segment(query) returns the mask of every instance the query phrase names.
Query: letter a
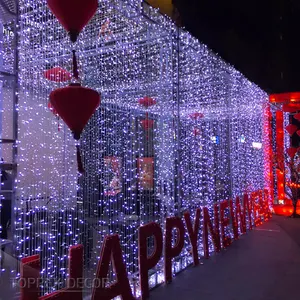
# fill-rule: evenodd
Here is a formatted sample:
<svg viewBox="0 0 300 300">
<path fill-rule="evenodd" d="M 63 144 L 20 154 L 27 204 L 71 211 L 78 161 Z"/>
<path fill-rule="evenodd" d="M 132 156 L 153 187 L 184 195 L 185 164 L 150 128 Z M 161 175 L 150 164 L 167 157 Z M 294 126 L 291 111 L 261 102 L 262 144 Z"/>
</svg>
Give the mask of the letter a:
<svg viewBox="0 0 300 300">
<path fill-rule="evenodd" d="M 92 298 L 92 300 L 109 300 L 121 295 L 123 300 L 131 300 L 135 299 L 132 294 L 125 266 L 123 260 L 121 247 L 119 237 L 118 235 L 112 235 L 106 237 L 103 244 L 101 252 L 100 260 L 98 264 L 96 278 L 100 280 L 101 283 L 106 281 L 108 276 L 109 268 L 110 261 L 112 260 L 113 266 L 117 281 L 106 288 L 104 284 L 102 284 L 98 287 L 94 288 Z"/>
</svg>

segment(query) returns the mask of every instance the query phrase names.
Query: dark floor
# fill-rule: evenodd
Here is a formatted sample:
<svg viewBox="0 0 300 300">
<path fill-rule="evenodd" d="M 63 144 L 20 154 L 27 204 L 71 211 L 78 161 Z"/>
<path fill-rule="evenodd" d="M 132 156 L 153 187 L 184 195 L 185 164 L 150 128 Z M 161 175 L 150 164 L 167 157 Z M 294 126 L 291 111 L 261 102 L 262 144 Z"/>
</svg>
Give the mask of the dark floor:
<svg viewBox="0 0 300 300">
<path fill-rule="evenodd" d="M 202 260 L 204 264 L 197 267 L 190 268 L 178 275 L 173 281 L 173 283 L 167 286 L 162 286 L 152 291 L 150 300 L 168 299 L 203 300 L 300 300 L 300 219 L 290 219 L 276 216 L 268 222 L 241 237 L 239 241 L 235 241 L 228 249 L 219 254 L 212 257 L 208 260 Z"/>
</svg>

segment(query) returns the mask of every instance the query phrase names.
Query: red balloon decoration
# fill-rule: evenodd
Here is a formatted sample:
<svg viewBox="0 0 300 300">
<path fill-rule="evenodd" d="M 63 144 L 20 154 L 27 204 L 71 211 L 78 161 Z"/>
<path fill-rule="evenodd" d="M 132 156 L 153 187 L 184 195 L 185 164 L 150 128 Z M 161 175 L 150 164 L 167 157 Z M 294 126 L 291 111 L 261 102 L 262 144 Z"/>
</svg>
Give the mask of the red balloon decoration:
<svg viewBox="0 0 300 300">
<path fill-rule="evenodd" d="M 73 133 L 75 139 L 79 140 L 82 132 L 85 126 L 100 104 L 100 97 L 99 93 L 91 89 L 85 88 L 80 85 L 80 83 L 72 83 L 70 86 L 58 89 L 54 91 L 50 94 L 50 100 L 51 104 L 57 113 L 64 121 Z M 79 34 L 96 12 L 98 7 L 98 0 L 47 0 L 47 4 L 64 28 L 68 31 L 72 42 L 76 42 Z M 79 74 L 76 56 L 76 51 L 72 49 L 73 55 L 73 76 L 78 82 L 79 78 Z M 78 172 L 84 173 L 83 165 L 81 158 L 79 145 L 76 145 L 77 151 Z"/>
<path fill-rule="evenodd" d="M 292 147 L 287 149 L 287 153 L 290 157 L 291 158 L 293 159 L 295 155 L 297 152 L 297 148 L 294 148 Z"/>
<path fill-rule="evenodd" d="M 299 130 L 296 132 L 299 137 L 300 135 L 300 130 Z"/>
<path fill-rule="evenodd" d="M 85 88 L 78 84 L 71 84 L 70 86 L 58 89 L 53 91 L 50 95 L 50 100 L 51 104 L 54 108 L 58 114 L 64 121 L 73 133 L 75 139 L 79 140 L 82 132 L 85 126 L 97 108 L 100 104 L 100 97 L 99 93 L 91 89 Z M 80 173 L 84 173 L 83 165 L 81 160 L 80 149 L 77 144 L 77 154 L 78 170 Z"/>
<path fill-rule="evenodd" d="M 289 124 L 289 125 L 285 127 L 285 128 L 290 135 L 292 135 L 297 131 L 298 127 L 292 124 Z"/>
<path fill-rule="evenodd" d="M 58 83 L 70 81 L 72 77 L 71 73 L 70 73 L 66 70 L 60 67 L 55 67 L 53 68 L 52 68 L 43 72 L 44 77 L 50 81 L 56 82 Z"/>
<path fill-rule="evenodd" d="M 294 118 L 299 121 L 300 121 L 300 113 L 298 113 L 294 115 Z"/>
<path fill-rule="evenodd" d="M 79 34 L 82 30 L 92 18 L 96 12 L 98 7 L 98 1 L 96 0 L 47 0 L 48 6 L 53 13 L 61 24 L 69 34 L 72 42 L 76 42 Z"/>
<path fill-rule="evenodd" d="M 68 126 L 74 135 L 75 140 L 79 140 L 82 132 L 85 126 L 100 104 L 100 97 L 99 93 L 91 89 L 83 87 L 79 84 L 71 84 L 70 86 L 54 90 L 50 95 L 50 100 L 51 104 L 54 108 L 58 114 L 64 121 Z"/>
</svg>

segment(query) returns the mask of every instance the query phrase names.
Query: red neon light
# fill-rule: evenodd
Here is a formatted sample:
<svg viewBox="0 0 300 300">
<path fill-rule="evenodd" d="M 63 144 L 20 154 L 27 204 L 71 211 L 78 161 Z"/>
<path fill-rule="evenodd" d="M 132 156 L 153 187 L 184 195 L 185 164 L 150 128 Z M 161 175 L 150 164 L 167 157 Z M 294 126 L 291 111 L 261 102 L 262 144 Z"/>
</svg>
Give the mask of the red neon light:
<svg viewBox="0 0 300 300">
<path fill-rule="evenodd" d="M 282 110 L 285 112 L 293 113 L 299 111 L 300 109 L 300 103 L 291 103 L 289 104 L 285 104 L 282 106 Z"/>
<path fill-rule="evenodd" d="M 273 177 L 273 173 L 272 168 L 273 170 L 273 164 L 272 159 L 273 161 L 272 140 L 272 133 L 273 135 L 271 123 L 272 121 L 272 116 L 269 104 L 265 106 L 264 111 L 264 134 L 265 138 L 264 151 L 264 158 L 266 163 L 264 167 L 264 183 L 265 189 L 269 190 L 271 194 L 270 196 L 271 196 L 270 202 L 273 203 L 274 201 L 274 190 Z"/>
<path fill-rule="evenodd" d="M 288 93 L 274 94 L 270 95 L 270 102 L 273 103 L 289 103 L 300 102 L 300 92 L 290 92 L 292 93 Z"/>
<path fill-rule="evenodd" d="M 279 199 L 283 199 L 285 195 L 284 186 L 284 139 L 283 118 L 283 112 L 281 111 L 277 111 L 276 114 L 276 156 L 278 163 L 278 167 L 276 171 L 277 179 L 277 185 L 278 195 Z"/>
<path fill-rule="evenodd" d="M 273 207 L 275 214 L 280 215 L 286 216 L 290 216 L 293 214 L 294 210 L 293 204 L 289 201 L 285 200 L 285 204 L 277 204 L 273 206 Z M 300 200 L 298 200 L 296 208 L 296 212 L 299 216 L 300 214 Z"/>
</svg>

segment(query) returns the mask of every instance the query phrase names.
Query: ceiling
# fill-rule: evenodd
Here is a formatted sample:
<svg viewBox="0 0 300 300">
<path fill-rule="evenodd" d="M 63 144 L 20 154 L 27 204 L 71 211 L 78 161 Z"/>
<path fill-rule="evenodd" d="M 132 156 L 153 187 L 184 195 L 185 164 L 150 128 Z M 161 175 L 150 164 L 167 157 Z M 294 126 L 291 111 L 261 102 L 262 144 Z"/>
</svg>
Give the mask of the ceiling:
<svg viewBox="0 0 300 300">
<path fill-rule="evenodd" d="M 242 1 L 232 0 L 225 1 L 221 0 L 173 0 L 177 6 L 184 26 L 198 38 L 219 54 L 227 61 L 232 64 L 249 78 L 270 93 L 300 90 L 300 84 L 298 77 L 300 66 L 300 57 L 297 44 L 299 32 L 298 16 L 300 12 L 300 3 L 296 0 L 279 0 L 275 1 L 265 0 L 246 0 Z"/>
</svg>

